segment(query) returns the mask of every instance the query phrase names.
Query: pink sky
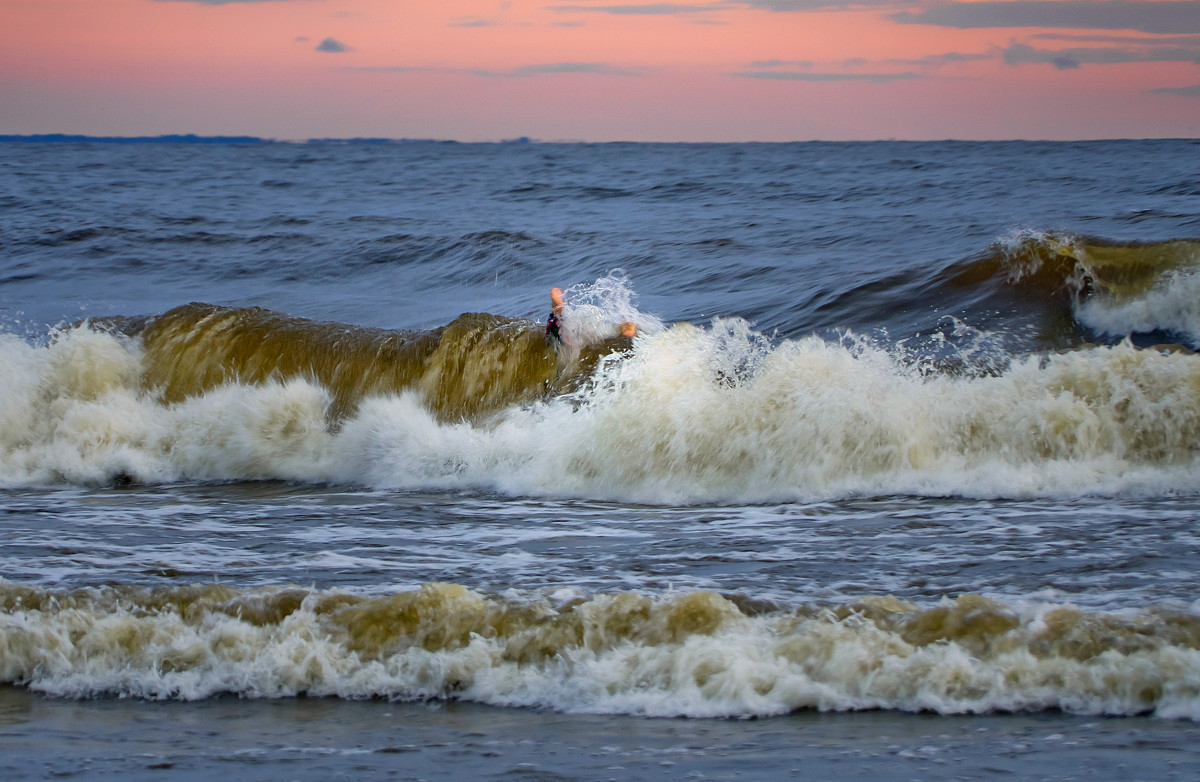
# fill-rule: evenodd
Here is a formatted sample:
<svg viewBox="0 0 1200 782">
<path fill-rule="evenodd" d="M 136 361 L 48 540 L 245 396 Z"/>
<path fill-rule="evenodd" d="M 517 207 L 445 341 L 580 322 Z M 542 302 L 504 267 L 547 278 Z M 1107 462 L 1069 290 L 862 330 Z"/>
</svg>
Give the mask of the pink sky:
<svg viewBox="0 0 1200 782">
<path fill-rule="evenodd" d="M 1200 137 L 1200 0 L 917 0 L 680 0 L 674 3 L 631 0 L 0 0 L 0 134 L 77 133 L 100 135 L 249 134 L 282 139 L 364 136 L 490 140 L 527 136 L 544 140 L 761 141 L 862 139 Z"/>
</svg>

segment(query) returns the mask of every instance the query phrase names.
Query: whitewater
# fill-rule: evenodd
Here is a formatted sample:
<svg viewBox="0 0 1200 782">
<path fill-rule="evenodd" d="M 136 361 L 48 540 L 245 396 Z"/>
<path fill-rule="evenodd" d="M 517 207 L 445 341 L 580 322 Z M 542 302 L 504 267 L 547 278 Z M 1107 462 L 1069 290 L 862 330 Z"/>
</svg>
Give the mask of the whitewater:
<svg viewBox="0 0 1200 782">
<path fill-rule="evenodd" d="M 6 779 L 101 773 L 324 777 L 349 770 L 440 777 L 451 758 L 479 775 L 550 774 L 563 778 L 632 777 L 788 778 L 801 766 L 822 774 L 891 779 L 898 764 L 924 779 L 1108 773 L 1134 763 L 1156 778 L 1186 778 L 1200 712 L 1200 535 L 1200 325 L 1196 142 L 1186 141 L 739 145 L 361 144 L 158 145 L 12 144 L 0 146 L 0 525 L 0 742 Z M 550 286 L 566 289 L 562 342 L 546 335 Z M 50 740 L 75 747 L 52 757 L 40 750 Z"/>
</svg>

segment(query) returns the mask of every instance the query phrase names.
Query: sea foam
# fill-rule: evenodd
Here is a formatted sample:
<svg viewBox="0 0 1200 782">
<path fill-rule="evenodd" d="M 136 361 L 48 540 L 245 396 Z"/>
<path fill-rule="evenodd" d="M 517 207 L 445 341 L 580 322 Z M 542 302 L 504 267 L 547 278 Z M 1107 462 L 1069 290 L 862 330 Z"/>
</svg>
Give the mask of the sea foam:
<svg viewBox="0 0 1200 782">
<path fill-rule="evenodd" d="M 769 716 L 801 709 L 834 710 L 889 709 L 949 714 L 1060 709 L 1075 713 L 1119 715 L 1154 712 L 1166 717 L 1194 717 L 1200 697 L 1199 625 L 1195 615 L 1146 612 L 1124 616 L 1086 613 L 1067 605 L 1012 606 L 972 594 L 922 607 L 891 598 L 870 598 L 847 605 L 755 613 L 714 592 L 674 592 L 653 596 L 632 592 L 581 596 L 562 605 L 534 596 L 518 599 L 490 597 L 454 584 L 428 583 L 416 591 L 374 596 L 278 588 L 243 591 L 221 586 L 145 590 L 125 587 L 55 593 L 0 582 L 0 680 L 61 697 L 121 696 L 192 700 L 229 692 L 248 697 L 336 696 L 346 698 L 461 699 L 506 706 L 539 706 L 563 711 L 697 717 Z"/>
<path fill-rule="evenodd" d="M 229 382 L 171 403 L 140 381 L 138 341 L 78 327 L 43 348 L 3 339 L 5 399 L 0 406 L 0 481 L 9 486 L 268 479 L 342 483 L 392 489 L 479 489 L 516 494 L 593 497 L 655 502 L 811 500 L 892 493 L 994 497 L 1056 496 L 1189 490 L 1195 485 L 1200 437 L 1200 357 L 1139 349 L 1127 344 L 1015 359 L 1001 374 L 927 373 L 886 349 L 866 343 L 809 338 L 772 343 L 740 321 L 716 321 L 705 328 L 684 324 L 637 336 L 630 351 L 601 359 L 589 379 L 573 392 L 507 407 L 490 417 L 447 421 L 429 408 L 419 388 L 364 397 L 348 419 L 331 416 L 332 394 L 311 379 L 274 379 L 252 384 Z"/>
</svg>

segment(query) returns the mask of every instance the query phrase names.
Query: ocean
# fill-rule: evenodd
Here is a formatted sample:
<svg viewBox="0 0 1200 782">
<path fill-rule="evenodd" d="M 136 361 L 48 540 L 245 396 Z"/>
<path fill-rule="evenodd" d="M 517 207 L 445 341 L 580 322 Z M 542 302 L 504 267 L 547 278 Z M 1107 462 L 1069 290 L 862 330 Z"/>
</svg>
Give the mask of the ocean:
<svg viewBox="0 0 1200 782">
<path fill-rule="evenodd" d="M 1200 140 L 730 144 L 0 143 L 0 774 L 6 780 L 59 778 L 412 779 L 1200 779 L 1200 260 Z M 552 286 L 564 289 L 560 340 L 546 335 Z"/>
</svg>

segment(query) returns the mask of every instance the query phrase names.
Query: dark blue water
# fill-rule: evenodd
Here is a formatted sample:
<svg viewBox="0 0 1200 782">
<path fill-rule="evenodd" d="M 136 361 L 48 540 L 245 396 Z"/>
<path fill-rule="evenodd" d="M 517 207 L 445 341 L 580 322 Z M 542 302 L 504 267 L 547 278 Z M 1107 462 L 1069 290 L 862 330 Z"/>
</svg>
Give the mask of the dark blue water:
<svg viewBox="0 0 1200 782">
<path fill-rule="evenodd" d="M 615 267 L 631 274 L 644 309 L 668 321 L 737 316 L 792 337 L 817 329 L 931 326 L 938 301 L 922 301 L 923 286 L 952 266 L 987 252 L 992 243 L 1023 230 L 1060 231 L 1124 241 L 1156 241 L 1197 236 L 1197 142 L 1189 141 L 1076 143 L 905 143 L 758 145 L 416 145 L 376 146 L 7 145 L 3 150 L 2 257 L 7 312 L 37 325 L 88 316 L 160 312 L 193 299 L 236 305 L 257 305 L 305 316 L 393 328 L 441 325 L 465 310 L 542 317 L 548 287 L 595 280 Z"/>
</svg>

